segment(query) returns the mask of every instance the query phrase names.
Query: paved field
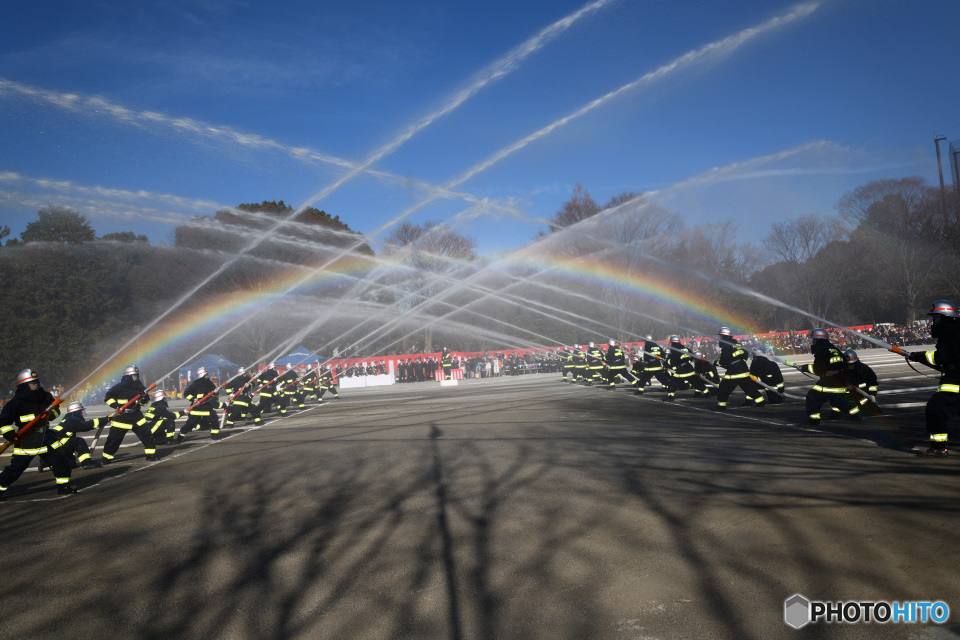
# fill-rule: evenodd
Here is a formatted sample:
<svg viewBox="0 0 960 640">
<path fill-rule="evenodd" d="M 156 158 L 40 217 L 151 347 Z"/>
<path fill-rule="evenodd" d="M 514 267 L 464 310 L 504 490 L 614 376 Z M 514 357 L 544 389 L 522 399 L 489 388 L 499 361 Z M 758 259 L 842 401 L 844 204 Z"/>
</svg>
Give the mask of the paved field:
<svg viewBox="0 0 960 640">
<path fill-rule="evenodd" d="M 161 461 L 145 464 L 140 445 L 123 448 L 116 464 L 100 470 L 75 472 L 79 494 L 56 500 L 50 473 L 25 472 L 0 508 L 0 534 L 4 541 L 1 638 L 472 638 L 937 638 L 956 637 L 960 627 L 960 560 L 957 553 L 959 455 L 930 461 L 910 455 L 912 445 L 926 446 L 921 403 L 931 392 L 884 393 L 880 403 L 906 405 L 859 425 L 832 419 L 816 429 L 805 428 L 800 403 L 741 410 L 739 391 L 724 415 L 708 410 L 714 401 L 689 397 L 667 405 L 655 391 L 640 399 L 628 391 L 560 384 L 558 375 L 463 381 L 453 388 L 427 383 L 343 391 L 343 398 L 212 443 L 202 432 L 183 445 L 161 448 Z M 813 600 L 942 600 L 955 609 L 946 625 L 810 625 L 796 632 L 783 623 L 783 601 L 798 592 Z M 882 377 L 881 390 L 908 390 L 935 384 L 882 352 L 862 356 Z M 810 382 L 793 373 L 787 383 L 801 396 Z"/>
</svg>

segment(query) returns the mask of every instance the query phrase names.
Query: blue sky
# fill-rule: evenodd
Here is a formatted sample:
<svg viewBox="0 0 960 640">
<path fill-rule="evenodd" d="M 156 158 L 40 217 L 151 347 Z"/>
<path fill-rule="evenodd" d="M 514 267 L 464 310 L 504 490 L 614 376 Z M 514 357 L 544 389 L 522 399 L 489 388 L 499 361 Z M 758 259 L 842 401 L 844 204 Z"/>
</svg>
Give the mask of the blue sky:
<svg viewBox="0 0 960 640">
<path fill-rule="evenodd" d="M 99 234 L 129 229 L 166 243 L 175 224 L 241 202 L 282 199 L 296 207 L 311 202 L 365 233 L 380 231 L 407 209 L 411 220 L 449 220 L 487 198 L 487 207 L 456 228 L 478 240 L 481 253 L 506 250 L 528 241 L 537 231 L 536 219 L 550 216 L 568 199 L 578 179 L 600 204 L 623 191 L 657 191 L 662 204 L 694 225 L 734 219 L 744 240 L 760 241 L 772 222 L 812 213 L 831 214 L 839 196 L 871 179 L 917 175 L 938 184 L 933 133 L 960 140 L 960 83 L 955 82 L 960 4 L 954 0 L 829 0 L 807 3 L 761 0 L 719 3 L 606 0 L 599 2 L 350 2 L 198 0 L 40 2 L 6 6 L 0 59 L 0 221 L 18 235 L 42 206 L 66 205 L 85 213 Z M 467 194 L 433 199 L 422 184 Z M 399 136 L 427 118 L 429 123 L 398 145 Z M 371 169 L 345 181 L 350 165 Z"/>
</svg>

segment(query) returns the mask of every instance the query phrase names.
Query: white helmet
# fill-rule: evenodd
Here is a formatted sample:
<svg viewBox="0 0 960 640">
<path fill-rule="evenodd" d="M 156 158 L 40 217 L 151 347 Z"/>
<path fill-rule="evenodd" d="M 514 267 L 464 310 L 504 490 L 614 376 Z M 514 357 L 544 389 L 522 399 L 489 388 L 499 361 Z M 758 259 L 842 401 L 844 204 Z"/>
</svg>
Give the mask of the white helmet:
<svg viewBox="0 0 960 640">
<path fill-rule="evenodd" d="M 590 343 L 589 341 L 589 347 L 594 347 L 595 345 L 595 343 L 591 341 Z"/>
<path fill-rule="evenodd" d="M 609 339 L 609 345 L 612 346 L 616 346 L 616 340 L 611 339 L 610 341 Z"/>
<path fill-rule="evenodd" d="M 277 368 L 276 367 L 276 363 L 275 362 L 271 362 L 268 367 L 268 368 L 273 369 Z"/>
<path fill-rule="evenodd" d="M 675 335 L 671 335 L 669 339 L 670 342 L 678 342 L 680 341 L 680 337 L 678 335 L 674 334 Z"/>
<path fill-rule="evenodd" d="M 67 409 L 67 413 L 71 413 L 84 410 L 84 407 L 81 402 L 75 401 L 69 404 Z"/>
<path fill-rule="evenodd" d="M 241 375 L 241 374 L 245 373 L 245 368 L 241 366 L 241 367 L 238 368 L 237 375 Z"/>
<path fill-rule="evenodd" d="M 295 365 L 291 363 L 286 365 L 286 370 L 288 370 L 289 371 L 294 369 L 295 367 Z"/>
<path fill-rule="evenodd" d="M 38 382 L 38 376 L 33 370 L 28 368 L 23 370 L 18 373 L 16 381 L 18 385 L 30 382 Z"/>
<path fill-rule="evenodd" d="M 200 367 L 197 371 L 197 378 L 201 378 L 207 375 L 208 374 L 208 370 L 204 367 Z"/>
<path fill-rule="evenodd" d="M 125 368 L 123 374 L 125 376 L 130 376 L 139 374 L 139 369 L 134 365 L 130 365 Z"/>
<path fill-rule="evenodd" d="M 154 402 L 158 402 L 164 400 L 165 398 L 165 392 L 162 390 L 157 390 L 153 393 L 152 397 Z"/>
</svg>

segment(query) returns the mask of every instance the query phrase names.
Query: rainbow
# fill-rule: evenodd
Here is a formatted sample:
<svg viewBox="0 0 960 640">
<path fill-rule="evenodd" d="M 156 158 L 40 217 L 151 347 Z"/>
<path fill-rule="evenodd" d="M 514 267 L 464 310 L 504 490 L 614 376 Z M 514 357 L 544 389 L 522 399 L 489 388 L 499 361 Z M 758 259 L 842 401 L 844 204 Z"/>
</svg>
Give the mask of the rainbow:
<svg viewBox="0 0 960 640">
<path fill-rule="evenodd" d="M 360 256 L 342 258 L 323 270 L 292 269 L 272 280 L 270 287 L 248 290 L 237 290 L 212 300 L 186 309 L 156 326 L 112 359 L 84 383 L 97 387 L 117 378 L 124 367 L 132 362 L 147 363 L 164 353 L 182 346 L 202 335 L 238 322 L 288 295 L 309 293 L 311 289 L 345 276 L 362 276 L 371 269 L 371 259 Z M 641 300 L 651 302 L 710 326 L 729 326 L 737 333 L 757 333 L 756 329 L 745 315 L 736 313 L 679 288 L 677 281 L 655 274 L 632 271 L 621 265 L 593 257 L 557 257 L 533 259 L 514 255 L 495 263 L 492 268 L 504 271 L 517 267 L 548 270 L 552 277 L 593 288 L 615 286 Z"/>
<path fill-rule="evenodd" d="M 737 334 L 757 333 L 760 329 L 744 314 L 733 312 L 696 294 L 684 291 L 678 284 L 677 279 L 651 273 L 633 271 L 619 264 L 592 257 L 571 257 L 560 256 L 549 258 L 518 257 L 507 259 L 507 265 L 550 270 L 550 274 L 569 281 L 595 287 L 616 286 L 639 299 L 662 306 L 711 326 L 728 326 Z M 663 324 L 670 324 L 669 319 L 662 319 Z"/>
</svg>

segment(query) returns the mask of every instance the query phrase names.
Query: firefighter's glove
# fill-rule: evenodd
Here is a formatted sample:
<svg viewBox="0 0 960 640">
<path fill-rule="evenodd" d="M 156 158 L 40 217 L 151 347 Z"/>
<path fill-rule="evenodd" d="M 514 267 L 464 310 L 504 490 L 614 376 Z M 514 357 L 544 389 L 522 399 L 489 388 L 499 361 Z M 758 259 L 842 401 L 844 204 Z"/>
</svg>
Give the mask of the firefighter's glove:
<svg viewBox="0 0 960 640">
<path fill-rule="evenodd" d="M 917 351 L 915 352 L 911 352 L 908 357 L 908 360 L 916 362 L 926 362 L 926 351 Z"/>
</svg>

